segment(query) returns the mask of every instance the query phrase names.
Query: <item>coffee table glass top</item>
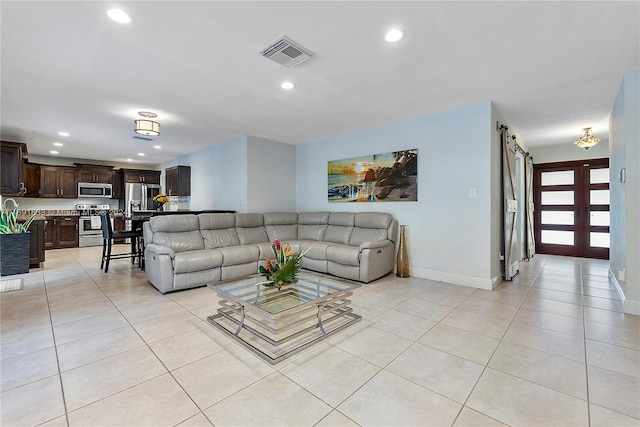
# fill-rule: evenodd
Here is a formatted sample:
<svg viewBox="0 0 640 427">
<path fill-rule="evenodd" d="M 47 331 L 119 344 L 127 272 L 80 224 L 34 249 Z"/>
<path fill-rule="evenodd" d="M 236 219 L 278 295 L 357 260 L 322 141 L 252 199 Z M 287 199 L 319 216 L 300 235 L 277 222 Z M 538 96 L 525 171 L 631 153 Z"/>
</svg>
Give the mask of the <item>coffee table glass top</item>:
<svg viewBox="0 0 640 427">
<path fill-rule="evenodd" d="M 360 287 L 362 284 L 328 276 L 315 274 L 303 271 L 298 276 L 298 283 L 285 286 L 280 289 L 273 287 L 267 287 L 260 283 L 265 281 L 264 276 L 258 274 L 220 284 L 208 285 L 217 291 L 220 297 L 235 301 L 243 305 L 248 305 L 264 311 L 272 315 L 278 314 L 312 302 L 316 302 L 329 297 L 335 293 Z"/>
</svg>

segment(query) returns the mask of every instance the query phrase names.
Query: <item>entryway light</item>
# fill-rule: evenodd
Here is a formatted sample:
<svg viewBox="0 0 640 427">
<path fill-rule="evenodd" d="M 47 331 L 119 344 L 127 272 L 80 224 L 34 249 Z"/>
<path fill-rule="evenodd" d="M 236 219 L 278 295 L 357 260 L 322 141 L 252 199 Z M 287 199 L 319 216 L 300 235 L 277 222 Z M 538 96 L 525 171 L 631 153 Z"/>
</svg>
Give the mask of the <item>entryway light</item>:
<svg viewBox="0 0 640 427">
<path fill-rule="evenodd" d="M 136 133 L 148 136 L 160 136 L 160 123 L 150 120 L 144 120 L 157 117 L 157 114 L 150 112 L 145 112 L 143 111 L 138 113 L 140 116 L 146 119 L 139 119 L 134 121 L 134 130 Z"/>
<path fill-rule="evenodd" d="M 127 13 L 120 9 L 110 9 L 107 13 L 108 16 L 113 20 L 119 23 L 126 24 L 130 23 L 132 20 L 130 16 Z"/>
<path fill-rule="evenodd" d="M 290 90 L 296 87 L 295 86 L 292 82 L 284 81 L 286 82 L 281 83 L 281 88 L 286 90 Z"/>
<path fill-rule="evenodd" d="M 596 145 L 600 142 L 600 138 L 596 138 L 592 136 L 591 131 L 592 128 L 584 128 L 582 137 L 573 143 L 578 147 L 583 148 L 586 150 Z"/>
<path fill-rule="evenodd" d="M 399 29 L 392 29 L 386 33 L 385 38 L 386 41 L 392 43 L 396 42 L 402 39 L 405 35 L 404 31 L 403 31 Z"/>
</svg>

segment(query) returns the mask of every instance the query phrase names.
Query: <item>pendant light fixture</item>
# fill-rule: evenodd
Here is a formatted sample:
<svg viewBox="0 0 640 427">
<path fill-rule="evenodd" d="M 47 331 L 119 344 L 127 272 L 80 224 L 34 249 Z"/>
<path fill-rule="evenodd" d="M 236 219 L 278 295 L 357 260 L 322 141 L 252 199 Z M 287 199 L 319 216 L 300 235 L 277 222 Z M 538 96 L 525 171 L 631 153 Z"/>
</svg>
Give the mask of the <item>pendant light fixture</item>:
<svg viewBox="0 0 640 427">
<path fill-rule="evenodd" d="M 596 145 L 600 142 L 600 138 L 596 138 L 592 136 L 591 131 L 592 128 L 588 127 L 583 129 L 583 134 L 581 138 L 574 142 L 575 145 L 580 148 L 584 148 L 587 150 L 592 147 Z"/>
<path fill-rule="evenodd" d="M 136 133 L 148 136 L 160 136 L 160 123 L 149 119 L 157 117 L 157 114 L 150 112 L 145 112 L 143 111 L 138 113 L 138 114 L 145 119 L 139 119 L 134 121 L 134 130 Z"/>
</svg>

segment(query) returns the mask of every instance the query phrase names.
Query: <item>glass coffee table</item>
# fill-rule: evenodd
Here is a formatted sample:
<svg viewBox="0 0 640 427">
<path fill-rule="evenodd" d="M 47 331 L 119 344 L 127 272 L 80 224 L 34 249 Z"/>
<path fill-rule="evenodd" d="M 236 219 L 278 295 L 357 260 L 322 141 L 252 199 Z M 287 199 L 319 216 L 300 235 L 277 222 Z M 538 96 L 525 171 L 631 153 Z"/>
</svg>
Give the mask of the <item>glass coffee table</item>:
<svg viewBox="0 0 640 427">
<path fill-rule="evenodd" d="M 208 321 L 245 347 L 271 363 L 275 364 L 336 333 L 361 320 L 361 316 L 352 312 L 350 296 L 362 284 L 329 276 L 302 271 L 297 283 L 279 288 L 261 285 L 265 278 L 258 274 L 239 279 L 229 280 L 208 286 L 215 291 L 220 299 L 220 307 L 216 314 L 208 317 Z"/>
</svg>

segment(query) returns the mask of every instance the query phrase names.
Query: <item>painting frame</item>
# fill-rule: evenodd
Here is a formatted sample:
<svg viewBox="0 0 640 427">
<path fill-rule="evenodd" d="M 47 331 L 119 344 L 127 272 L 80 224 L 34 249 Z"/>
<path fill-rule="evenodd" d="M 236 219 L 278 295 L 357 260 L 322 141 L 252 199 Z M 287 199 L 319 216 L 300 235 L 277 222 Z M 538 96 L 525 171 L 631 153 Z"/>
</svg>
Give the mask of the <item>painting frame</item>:
<svg viewBox="0 0 640 427">
<path fill-rule="evenodd" d="M 418 200 L 418 148 L 409 149 L 328 161 L 327 170 L 328 202 L 332 203 L 355 202 L 401 202 Z"/>
</svg>

